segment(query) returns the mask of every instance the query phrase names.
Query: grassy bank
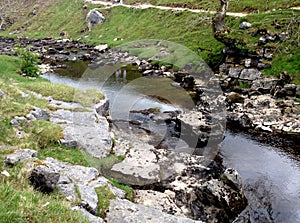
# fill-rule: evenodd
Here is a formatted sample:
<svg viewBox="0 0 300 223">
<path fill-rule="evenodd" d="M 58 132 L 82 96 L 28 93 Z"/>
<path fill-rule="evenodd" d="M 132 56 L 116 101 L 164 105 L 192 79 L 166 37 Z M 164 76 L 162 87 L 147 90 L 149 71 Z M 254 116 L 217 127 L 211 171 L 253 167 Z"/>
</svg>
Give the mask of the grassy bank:
<svg viewBox="0 0 300 223">
<path fill-rule="evenodd" d="M 35 80 L 22 77 L 15 71 L 20 68 L 20 59 L 6 56 L 0 56 L 0 88 L 4 93 L 6 97 L 0 97 L 0 167 L 1 173 L 4 169 L 10 173 L 9 177 L 0 174 L 0 222 L 88 222 L 79 214 L 70 210 L 72 204 L 68 202 L 57 192 L 47 195 L 34 191 L 32 187 L 28 184 L 27 175 L 21 171 L 22 164 L 11 168 L 4 166 L 4 159 L 5 155 L 12 152 L 17 148 L 27 148 L 39 150 L 39 158 L 43 158 L 49 156 L 73 163 L 78 163 L 87 164 L 82 154 L 79 150 L 63 148 L 56 141 L 62 137 L 62 131 L 60 127 L 45 121 L 34 121 L 27 123 L 23 123 L 15 129 L 9 122 L 15 116 L 21 116 L 25 115 L 35 106 L 43 108 L 47 108 L 48 104 L 46 100 L 33 97 L 32 95 L 27 98 L 22 98 L 22 92 L 27 92 L 27 87 L 32 84 L 49 83 L 39 78 Z M 16 131 L 22 131 L 25 133 L 24 138 L 19 138 Z"/>
<path fill-rule="evenodd" d="M 114 47 L 118 45 L 136 40 L 147 39 L 155 39 L 166 40 L 182 44 L 198 54 L 212 67 L 216 67 L 222 60 L 222 52 L 223 45 L 213 38 L 211 26 L 211 15 L 206 13 L 202 14 L 197 14 L 189 12 L 178 12 L 166 11 L 155 9 L 148 9 L 144 10 L 119 7 L 108 9 L 100 8 L 103 6 L 88 5 L 89 9 L 96 7 L 103 13 L 106 18 L 104 23 L 93 28 L 90 34 L 85 27 L 85 14 L 83 8 L 83 2 L 80 0 L 51 0 L 46 5 L 40 2 L 39 9 L 39 13 L 35 16 L 28 17 L 21 19 L 6 31 L 1 34 L 9 36 L 9 33 L 15 30 L 22 30 L 21 34 L 17 34 L 12 36 L 27 36 L 33 38 L 41 38 L 47 36 L 52 36 L 58 39 L 60 31 L 66 31 L 69 38 L 89 43 L 94 45 L 104 43 L 108 43 L 110 47 Z M 299 46 L 297 32 L 298 27 L 294 25 L 294 31 L 291 30 L 290 21 L 298 21 L 300 13 L 299 11 L 286 10 L 261 14 L 256 14 L 250 15 L 244 18 L 239 18 L 227 17 L 227 24 L 231 29 L 230 35 L 235 38 L 241 38 L 245 43 L 244 48 L 252 51 L 257 49 L 257 42 L 260 36 L 253 34 L 260 29 L 266 29 L 273 33 L 288 32 L 293 35 L 291 39 L 285 43 L 276 42 L 270 46 L 276 49 L 272 68 L 262 72 L 267 75 L 279 75 L 282 70 L 285 70 L 293 75 L 294 79 L 294 83 L 299 83 L 299 68 L 298 70 Z M 257 8 L 262 7 L 269 8 L 280 8 L 281 5 L 298 5 L 299 1 L 289 1 L 289 4 L 283 4 L 282 1 L 268 1 L 268 7 L 258 1 L 231 1 L 231 11 L 240 7 L 248 7 Z M 243 21 L 249 21 L 253 25 L 251 29 L 247 30 L 240 30 L 238 26 Z M 204 5 L 212 2 L 206 1 L 198 2 L 190 0 L 184 1 L 177 1 L 187 5 L 188 1 L 193 3 L 192 8 L 196 5 Z M 177 4 L 176 1 L 152 1 L 148 0 L 152 3 L 157 4 Z M 284 25 L 282 29 L 276 29 L 272 23 L 276 20 Z M 115 38 L 122 39 L 121 41 L 114 41 Z M 217 4 L 216 0 L 213 4 Z"/>
</svg>

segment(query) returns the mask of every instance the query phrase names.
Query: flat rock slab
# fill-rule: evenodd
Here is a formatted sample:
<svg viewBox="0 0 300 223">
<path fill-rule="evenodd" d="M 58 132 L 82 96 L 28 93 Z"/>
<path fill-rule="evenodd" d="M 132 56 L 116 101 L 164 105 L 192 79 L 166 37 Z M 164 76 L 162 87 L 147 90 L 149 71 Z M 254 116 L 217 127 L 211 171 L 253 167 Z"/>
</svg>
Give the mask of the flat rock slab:
<svg viewBox="0 0 300 223">
<path fill-rule="evenodd" d="M 111 201 L 107 218 L 107 223 L 139 223 L 137 222 L 149 223 L 202 223 L 202 221 L 197 221 L 183 217 L 176 216 L 164 213 L 160 210 L 151 207 L 147 207 L 142 205 L 133 203 L 127 200 L 117 199 Z"/>
<path fill-rule="evenodd" d="M 134 201 L 139 204 L 158 209 L 166 213 L 178 216 L 184 216 L 184 215 L 183 211 L 174 203 L 175 193 L 168 190 L 169 194 L 172 194 L 173 198 L 172 198 L 166 193 L 150 190 L 135 190 L 135 199 Z"/>
<path fill-rule="evenodd" d="M 27 160 L 37 156 L 37 151 L 28 149 L 20 149 L 18 150 L 17 150 L 13 153 L 12 154 L 8 154 L 5 159 L 5 164 L 9 166 L 13 166 L 20 162 L 23 162 Z"/>
<path fill-rule="evenodd" d="M 83 149 L 92 156 L 98 158 L 102 158 L 107 156 L 110 154 L 112 146 L 112 142 L 109 130 L 109 124 L 105 117 L 95 115 L 94 112 L 73 112 L 65 110 L 58 110 L 52 114 L 51 120 L 52 122 L 60 125 L 64 128 L 63 132 L 64 136 L 64 144 L 69 145 L 67 144 L 77 145 L 78 147 Z"/>
<path fill-rule="evenodd" d="M 160 181 L 160 166 L 158 165 L 156 156 L 153 151 L 154 147 L 146 144 L 138 144 L 133 146 L 130 150 L 126 157 L 122 162 L 115 164 L 112 168 L 110 172 L 110 176 L 117 179 L 121 183 L 133 185 L 140 185 L 138 186 L 148 185 L 156 183 Z"/>
</svg>

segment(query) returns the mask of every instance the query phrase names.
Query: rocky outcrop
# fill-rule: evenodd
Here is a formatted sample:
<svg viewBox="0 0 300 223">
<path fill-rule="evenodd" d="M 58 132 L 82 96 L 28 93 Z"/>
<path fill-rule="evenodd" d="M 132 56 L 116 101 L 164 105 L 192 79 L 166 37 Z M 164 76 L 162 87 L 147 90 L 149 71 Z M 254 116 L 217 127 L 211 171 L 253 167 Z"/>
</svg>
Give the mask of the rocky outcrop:
<svg viewBox="0 0 300 223">
<path fill-rule="evenodd" d="M 91 28 L 96 25 L 105 21 L 105 17 L 98 11 L 95 9 L 93 9 L 87 14 L 86 19 L 86 23 L 87 27 L 91 32 Z"/>
<path fill-rule="evenodd" d="M 94 215 L 97 213 L 98 197 L 95 191 L 95 188 L 102 187 L 108 187 L 112 194 L 119 198 L 124 198 L 126 194 L 122 190 L 113 186 L 107 179 L 100 175 L 97 169 L 90 167 L 86 167 L 78 165 L 73 165 L 69 163 L 59 161 L 49 157 L 44 160 L 33 159 L 33 161 L 27 162 L 24 168 L 24 172 L 28 174 L 30 183 L 37 189 L 43 192 L 50 192 L 57 188 L 68 200 L 74 202 L 79 200 L 82 206 L 90 213 Z"/>
<path fill-rule="evenodd" d="M 106 172 L 106 174 L 115 178 L 121 183 L 133 185 L 139 188 L 149 190 L 136 190 L 136 202 L 150 207 L 154 207 L 171 214 L 176 214 L 198 220 L 213 222 L 217 219 L 227 222 L 232 219 L 246 207 L 247 202 L 242 190 L 241 178 L 237 172 L 230 169 L 226 170 L 212 161 L 202 156 L 192 155 L 192 153 L 180 153 L 176 152 L 171 149 L 155 148 L 143 142 L 141 138 L 128 133 L 128 137 L 123 133 L 122 138 L 126 140 L 130 138 L 131 146 L 124 149 L 125 159 L 121 162 L 112 166 L 111 170 Z M 155 190 L 156 187 L 159 191 Z"/>
<path fill-rule="evenodd" d="M 5 161 L 4 161 L 7 166 L 13 166 L 20 162 L 23 162 L 34 157 L 37 157 L 37 151 L 28 149 L 19 149 L 14 152 L 15 153 L 9 154 L 5 157 Z"/>
<path fill-rule="evenodd" d="M 111 202 L 108 213 L 107 218 L 107 223 L 122 223 L 139 222 L 143 222 L 147 223 L 154 222 L 179 223 L 196 223 L 196 222 L 200 223 L 203 221 L 195 221 L 187 218 L 181 217 L 176 216 L 164 213 L 160 210 L 150 207 L 144 206 L 139 204 L 135 204 L 127 200 L 116 199 Z"/>
<path fill-rule="evenodd" d="M 107 157 L 110 153 L 112 148 L 112 142 L 111 137 L 109 131 L 109 125 L 105 117 L 100 116 L 96 116 L 94 112 L 73 112 L 65 110 L 56 110 L 51 116 L 51 122 L 61 125 L 63 128 L 64 139 L 62 142 L 66 145 L 73 145 L 83 149 L 88 153 L 94 157 L 99 158 Z"/>
</svg>

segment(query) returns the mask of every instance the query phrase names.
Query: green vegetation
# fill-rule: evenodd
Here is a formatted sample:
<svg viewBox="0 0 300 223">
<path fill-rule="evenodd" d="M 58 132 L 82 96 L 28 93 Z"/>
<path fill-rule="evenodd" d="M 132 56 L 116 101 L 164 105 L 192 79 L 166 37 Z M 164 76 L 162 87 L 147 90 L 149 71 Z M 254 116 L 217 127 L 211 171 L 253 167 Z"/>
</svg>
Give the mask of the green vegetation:
<svg viewBox="0 0 300 223">
<path fill-rule="evenodd" d="M 2 34 L 7 36 L 9 32 L 16 30 L 20 27 L 25 27 L 21 35 L 25 35 L 32 38 L 39 38 L 47 36 L 59 37 L 59 33 L 63 30 L 67 33 L 69 38 L 89 43 L 94 45 L 104 43 L 108 43 L 110 47 L 114 47 L 126 43 L 133 41 L 147 39 L 153 39 L 166 40 L 184 45 L 204 59 L 212 68 L 216 68 L 223 58 L 221 52 L 224 46 L 212 36 L 211 21 L 212 15 L 205 13 L 199 14 L 185 11 L 183 12 L 166 11 L 152 8 L 147 10 L 137 9 L 132 9 L 119 6 L 108 9 L 100 8 L 103 6 L 88 5 L 89 9 L 96 7 L 103 13 L 106 18 L 105 22 L 93 28 L 91 32 L 86 31 L 85 18 L 85 13 L 83 9 L 83 2 L 80 0 L 51 0 L 46 4 L 38 3 L 39 12 L 38 15 L 19 19 L 15 24 Z M 227 24 L 230 29 L 229 38 L 240 39 L 239 49 L 254 51 L 258 50 L 257 42 L 260 36 L 254 34 L 260 29 L 266 29 L 274 34 L 279 34 L 286 31 L 294 36 L 285 43 L 275 42 L 266 44 L 276 49 L 272 68 L 263 70 L 265 75 L 279 75 L 282 70 L 285 70 L 293 76 L 293 83 L 299 83 L 299 49 L 297 41 L 299 33 L 298 21 L 300 12 L 296 10 L 284 10 L 272 11 L 272 12 L 260 14 L 252 14 L 242 18 L 227 17 Z M 275 0 L 269 1 L 263 4 L 259 1 L 234 0 L 230 2 L 230 6 L 229 11 L 247 11 L 254 12 L 258 10 L 261 12 L 267 10 L 300 5 L 300 0 L 296 0 L 292 1 L 284 0 L 284 2 Z M 183 6 L 195 8 L 199 7 L 205 9 L 215 8 L 219 1 L 210 1 L 204 0 L 200 2 L 195 0 L 183 0 L 179 1 L 161 0 L 146 0 L 150 3 L 155 4 L 163 4 L 177 6 Z M 142 57 L 146 57 L 153 54 L 152 49 L 140 51 L 137 48 L 134 53 Z M 252 24 L 252 28 L 247 30 L 240 30 L 238 26 L 243 21 L 247 21 Z M 278 29 L 273 24 L 275 20 L 282 25 L 282 28 Z M 139 2 L 147 2 L 141 1 L 127 0 L 128 3 Z M 160 62 L 167 64 L 174 61 L 169 60 Z M 75 66 L 75 73 L 81 74 Z M 120 41 L 114 41 L 115 38 L 123 39 Z"/>
<path fill-rule="evenodd" d="M 47 157 L 52 157 L 62 161 L 80 165 L 89 166 L 87 159 L 87 155 L 80 150 L 67 148 L 59 144 L 58 140 L 62 138 L 62 128 L 47 121 L 40 120 L 23 122 L 18 126 L 14 127 L 10 124 L 10 120 L 17 116 L 24 116 L 31 110 L 33 106 L 48 109 L 48 104 L 47 100 L 37 98 L 28 92 L 34 90 L 45 95 L 55 93 L 58 98 L 63 94 L 66 99 L 72 99 L 72 94 L 76 93 L 69 88 L 68 95 L 62 93 L 66 88 L 60 85 L 55 85 L 41 78 L 32 79 L 21 76 L 16 72 L 21 66 L 21 59 L 7 56 L 0 56 L 0 89 L 4 92 L 5 96 L 0 98 L 0 171 L 7 170 L 11 176 L 7 177 L 0 173 L 0 197 L 1 201 L 0 208 L 0 222 L 6 223 L 11 222 L 88 222 L 80 213 L 71 211 L 71 205 L 76 205 L 68 202 L 57 192 L 51 193 L 46 195 L 34 190 L 32 186 L 28 183 L 28 177 L 22 168 L 22 163 L 16 166 L 11 168 L 4 166 L 4 158 L 6 154 L 11 153 L 18 148 L 28 148 L 37 150 L 39 158 L 43 159 Z M 79 95 L 90 94 L 97 95 L 95 91 L 91 89 L 90 93 L 83 92 Z M 21 91 L 29 93 L 29 97 L 23 99 Z M 17 131 L 25 133 L 22 138 L 18 137 Z M 79 101 L 86 102 L 85 97 L 81 96 Z M 90 100 L 87 104 L 91 104 Z"/>
<path fill-rule="evenodd" d="M 300 5 L 300 0 L 280 0 L 282 1 L 276 0 L 271 0 L 263 2 L 259 0 L 232 0 L 229 7 L 229 11 L 234 12 L 262 12 L 275 9 L 282 9 Z M 150 3 L 154 5 L 163 5 L 175 7 L 180 7 L 193 8 L 209 10 L 214 10 L 218 7 L 219 1 L 199 0 L 126 0 L 123 2 L 128 4 L 143 3 Z"/>
<path fill-rule="evenodd" d="M 102 186 L 104 187 L 99 187 L 95 189 L 96 192 L 98 196 L 98 208 L 97 215 L 101 217 L 105 217 L 105 213 L 109 207 L 110 201 L 111 200 L 115 198 L 115 195 L 109 190 L 108 186 Z"/>
<path fill-rule="evenodd" d="M 39 69 L 37 65 L 35 65 L 41 61 L 38 58 L 37 54 L 34 53 L 29 51 L 26 49 L 22 48 L 18 48 L 16 51 L 16 53 L 20 56 L 22 60 L 21 67 L 21 72 L 30 77 L 37 77 L 38 75 Z"/>
<path fill-rule="evenodd" d="M 2 147 L 0 151 L 0 171 L 7 170 L 11 176 L 7 177 L 1 174 L 0 175 L 0 222 L 6 223 L 15 222 L 58 222 L 88 222 L 80 213 L 71 211 L 71 203 L 67 202 L 59 193 L 55 192 L 47 195 L 34 190 L 32 186 L 28 182 L 26 173 L 21 169 L 23 165 L 18 165 L 12 168 L 8 168 L 4 166 L 4 155 L 12 152 L 14 148 L 7 147 L 7 148 Z"/>
<path fill-rule="evenodd" d="M 111 169 L 113 165 L 120 162 L 125 159 L 125 156 L 121 156 L 111 155 L 110 156 L 100 159 L 95 160 L 93 166 L 100 170 L 101 173 L 105 173 L 106 170 Z M 92 163 L 94 162 L 89 162 Z"/>
<path fill-rule="evenodd" d="M 241 83 L 238 87 L 242 89 L 246 89 L 250 87 L 248 83 Z"/>
<path fill-rule="evenodd" d="M 245 18 L 236 18 L 228 17 L 229 19 L 227 25 L 231 28 L 231 32 L 228 35 L 228 37 L 239 39 L 244 43 L 238 46 L 240 49 L 251 52 L 259 52 L 260 48 L 257 44 L 260 37 L 265 35 L 260 33 L 260 32 L 264 33 L 266 29 L 272 35 L 278 34 L 278 36 L 282 33 L 288 33 L 288 38 L 283 42 L 278 40 L 274 42 L 267 43 L 266 46 L 275 50 L 272 62 L 272 68 L 264 69 L 262 74 L 268 75 L 279 76 L 282 71 L 287 71 L 293 78 L 293 83 L 300 84 L 299 60 L 300 58 L 299 42 L 300 28 L 298 22 L 300 15 L 300 11 L 284 10 L 286 11 L 279 11 L 270 13 L 249 15 Z M 238 26 L 243 21 L 251 22 L 252 26 L 249 30 L 240 30 Z M 275 23 L 278 24 L 276 27 Z"/>
<path fill-rule="evenodd" d="M 133 201 L 134 197 L 134 195 L 133 188 L 128 185 L 123 184 L 119 183 L 116 179 L 112 178 L 108 178 L 112 184 L 114 186 L 124 191 L 125 191 L 126 195 L 126 198 L 129 200 Z"/>
</svg>

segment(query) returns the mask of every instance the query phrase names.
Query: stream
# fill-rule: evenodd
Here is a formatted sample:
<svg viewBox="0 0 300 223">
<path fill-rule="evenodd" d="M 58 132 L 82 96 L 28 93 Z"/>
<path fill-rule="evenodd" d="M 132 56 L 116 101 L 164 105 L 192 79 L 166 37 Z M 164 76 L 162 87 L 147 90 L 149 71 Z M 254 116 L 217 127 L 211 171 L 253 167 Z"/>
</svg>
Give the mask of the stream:
<svg viewBox="0 0 300 223">
<path fill-rule="evenodd" d="M 276 144 L 265 143 L 249 135 L 241 133 L 235 133 L 231 130 L 227 130 L 220 151 L 224 166 L 235 168 L 242 176 L 246 195 L 249 202 L 249 211 L 252 216 L 258 216 L 271 215 L 268 221 L 261 218 L 258 222 L 271 222 L 294 223 L 300 222 L 300 156 L 293 152 L 289 152 L 288 147 L 293 151 L 299 151 L 299 145 L 295 142 Z M 152 78 L 145 78 L 136 70 L 126 67 L 122 67 L 120 73 L 113 71 L 108 72 L 110 75 L 101 74 L 94 79 L 92 74 L 84 78 L 70 74 L 75 72 L 67 69 L 43 75 L 43 77 L 54 83 L 58 83 L 67 85 L 81 89 L 96 88 L 102 91 L 110 100 L 110 111 L 113 120 L 128 120 L 130 115 L 130 110 L 140 110 L 152 108 L 159 108 L 161 112 L 168 111 L 182 111 L 192 108 L 193 103 L 188 95 L 182 90 L 177 88 L 172 85 L 173 80 L 165 78 L 157 80 Z M 147 83 L 142 85 L 142 89 L 139 81 L 145 82 L 146 79 Z M 162 100 L 164 98 L 168 100 Z"/>
</svg>

